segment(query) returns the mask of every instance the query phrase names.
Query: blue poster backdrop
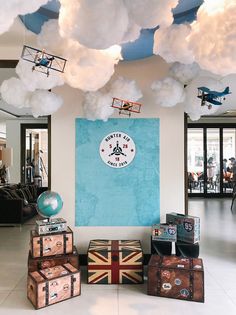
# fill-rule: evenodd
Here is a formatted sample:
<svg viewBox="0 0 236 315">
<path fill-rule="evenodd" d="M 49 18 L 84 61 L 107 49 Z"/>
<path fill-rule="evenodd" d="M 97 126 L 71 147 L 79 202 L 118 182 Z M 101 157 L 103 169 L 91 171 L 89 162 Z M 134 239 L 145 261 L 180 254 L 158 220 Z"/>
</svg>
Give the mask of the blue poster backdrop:
<svg viewBox="0 0 236 315">
<path fill-rule="evenodd" d="M 110 119 L 106 122 L 100 121 L 90 121 L 78 118 L 76 121 L 76 159 L 75 216 L 75 224 L 78 226 L 149 226 L 160 221 L 160 195 L 159 172 L 159 119 Z M 113 168 L 104 163 L 100 156 L 100 144 L 104 137 L 113 132 L 122 132 L 130 136 L 134 141 L 136 150 L 136 154 L 133 160 L 128 166 L 121 168 Z"/>
</svg>

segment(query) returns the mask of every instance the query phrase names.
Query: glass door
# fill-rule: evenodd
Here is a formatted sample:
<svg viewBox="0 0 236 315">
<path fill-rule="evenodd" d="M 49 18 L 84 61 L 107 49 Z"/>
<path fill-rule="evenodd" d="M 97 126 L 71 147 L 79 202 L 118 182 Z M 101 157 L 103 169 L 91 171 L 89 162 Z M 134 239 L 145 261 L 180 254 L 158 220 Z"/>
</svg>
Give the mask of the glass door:
<svg viewBox="0 0 236 315">
<path fill-rule="evenodd" d="M 235 125 L 222 124 L 217 126 L 212 124 L 193 124 L 188 126 L 188 135 L 187 139 L 188 155 L 188 193 L 192 196 L 202 196 L 206 197 L 221 196 L 226 196 L 232 194 L 234 185 L 233 176 L 233 168 L 236 169 L 236 129 Z"/>
<path fill-rule="evenodd" d="M 188 189 L 189 193 L 195 194 L 198 193 L 202 193 L 204 189 L 204 165 L 203 142 L 203 128 L 189 128 L 188 131 L 188 166 Z"/>
<path fill-rule="evenodd" d="M 223 177 L 223 193 L 226 194 L 231 194 L 233 191 L 233 164 L 235 163 L 235 159 L 236 135 L 236 129 L 234 128 L 223 128 L 223 167 L 222 171 Z"/>
<path fill-rule="evenodd" d="M 32 125 L 22 124 L 22 148 L 21 171 L 21 182 L 24 183 L 29 184 L 33 183 L 41 187 L 48 187 L 48 130 L 47 125 L 40 124 L 36 124 Z"/>
<path fill-rule="evenodd" d="M 206 180 L 206 190 L 207 194 L 211 194 L 220 193 L 221 189 L 220 180 L 220 128 L 207 128 L 206 131 L 206 151 L 207 155 L 205 163 L 206 165 L 206 172 L 207 176 L 205 180 Z"/>
</svg>

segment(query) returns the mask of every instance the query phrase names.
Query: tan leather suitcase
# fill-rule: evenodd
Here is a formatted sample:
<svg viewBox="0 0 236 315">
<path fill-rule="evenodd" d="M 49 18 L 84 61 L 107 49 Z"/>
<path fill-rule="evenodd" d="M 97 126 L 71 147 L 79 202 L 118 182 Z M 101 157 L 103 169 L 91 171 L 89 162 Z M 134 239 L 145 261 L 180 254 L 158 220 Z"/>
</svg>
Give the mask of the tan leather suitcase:
<svg viewBox="0 0 236 315">
<path fill-rule="evenodd" d="M 80 295 L 81 291 L 80 271 L 73 267 L 71 264 L 67 263 L 67 264 L 32 272 L 28 273 L 27 288 L 27 295 L 29 299 L 36 309 L 42 308 L 71 298 Z"/>
<path fill-rule="evenodd" d="M 31 249 L 31 254 L 33 258 L 49 256 L 57 255 L 68 254 L 73 252 L 73 234 L 72 230 L 68 227 L 66 232 L 61 232 L 52 234 L 38 235 L 38 233 L 34 230 L 31 231 L 31 239 L 30 243 Z"/>
<path fill-rule="evenodd" d="M 152 255 L 148 265 L 148 282 L 147 293 L 150 295 L 194 301 L 199 302 L 204 302 L 204 272 L 202 259 L 198 258 L 183 258 L 175 256 L 166 256 Z"/>
<path fill-rule="evenodd" d="M 79 269 L 80 268 L 79 263 L 79 256 L 76 248 L 74 245 L 73 250 L 72 254 L 58 255 L 43 257 L 33 258 L 30 251 L 29 250 L 28 261 L 28 271 L 31 272 L 43 269 L 54 267 L 58 265 L 62 265 L 68 263 L 69 263 L 77 269 Z"/>
</svg>

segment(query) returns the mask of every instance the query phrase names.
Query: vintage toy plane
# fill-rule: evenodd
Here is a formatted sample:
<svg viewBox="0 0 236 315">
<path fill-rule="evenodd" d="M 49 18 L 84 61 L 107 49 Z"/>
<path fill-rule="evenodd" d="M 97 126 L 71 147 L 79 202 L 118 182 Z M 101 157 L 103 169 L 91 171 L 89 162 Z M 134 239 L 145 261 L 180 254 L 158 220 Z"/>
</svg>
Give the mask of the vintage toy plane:
<svg viewBox="0 0 236 315">
<path fill-rule="evenodd" d="M 132 112 L 135 113 L 140 113 L 141 108 L 142 104 L 135 102 L 125 100 L 117 98 L 113 98 L 113 101 L 111 107 L 118 109 L 119 109 L 119 114 L 122 114 L 127 115 L 130 117 Z"/>
<path fill-rule="evenodd" d="M 34 63 L 33 68 L 32 66 L 32 71 L 36 70 L 37 71 L 44 73 L 48 76 L 49 76 L 49 70 L 51 70 L 58 71 L 63 73 L 64 71 L 67 60 L 61 57 L 47 53 L 46 54 L 45 49 L 40 50 L 29 46 L 24 45 L 22 51 L 21 58 L 27 61 Z"/>
<path fill-rule="evenodd" d="M 201 99 L 201 106 L 205 106 L 204 105 L 208 106 L 208 110 L 212 108 L 212 105 L 222 105 L 222 100 L 225 100 L 225 96 L 232 93 L 229 91 L 229 87 L 226 87 L 224 91 L 223 92 L 211 91 L 209 88 L 205 87 L 199 87 L 198 90 L 198 95 L 197 97 Z"/>
</svg>

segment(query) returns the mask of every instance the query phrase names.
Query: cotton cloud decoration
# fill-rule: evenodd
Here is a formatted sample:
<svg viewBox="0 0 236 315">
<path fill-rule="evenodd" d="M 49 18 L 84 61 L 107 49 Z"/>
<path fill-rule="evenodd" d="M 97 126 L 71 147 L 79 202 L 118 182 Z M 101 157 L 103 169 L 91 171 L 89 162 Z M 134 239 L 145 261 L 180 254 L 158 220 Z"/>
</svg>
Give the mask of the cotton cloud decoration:
<svg viewBox="0 0 236 315">
<path fill-rule="evenodd" d="M 120 76 L 111 84 L 109 92 L 112 96 L 113 97 L 120 98 L 125 100 L 134 101 L 134 102 L 143 97 L 142 92 L 137 85 L 136 81 L 135 80 L 131 80 Z"/>
<path fill-rule="evenodd" d="M 90 49 L 82 45 L 77 41 L 71 39 L 67 39 L 60 36 L 58 22 L 57 20 L 50 20 L 43 25 L 41 32 L 38 37 L 38 45 L 45 48 L 53 53 L 61 55 L 68 60 L 64 76 L 66 83 L 72 87 L 80 89 L 84 91 L 95 91 L 103 87 L 110 79 L 114 72 L 114 68 L 121 58 L 121 46 L 116 45 L 103 50 Z"/>
<path fill-rule="evenodd" d="M 205 86 L 209 88 L 210 90 L 221 91 L 225 88 L 224 87 L 221 81 L 217 79 L 210 77 L 204 76 L 200 76 L 196 78 L 186 87 L 186 96 L 184 104 L 185 110 L 185 112 L 189 115 L 192 120 L 197 120 L 203 115 L 211 115 L 215 113 L 216 113 L 219 108 L 219 106 L 214 106 L 210 109 L 209 110 L 207 106 L 201 106 L 201 101 L 202 100 L 197 97 L 198 93 L 198 87 Z"/>
<path fill-rule="evenodd" d="M 166 27 L 172 24 L 173 20 L 173 16 L 172 9 L 176 7 L 178 3 L 178 0 L 164 0 L 166 1 L 160 0 L 124 0 L 126 6 L 127 6 L 129 14 L 137 24 L 143 28 L 153 28 L 159 25 L 161 27 Z"/>
<path fill-rule="evenodd" d="M 12 105 L 18 108 L 27 107 L 29 106 L 29 98 L 31 94 L 26 88 L 26 87 L 23 82 L 20 79 L 13 77 L 9 79 L 4 81 L 3 82 L 0 88 L 1 95 L 3 100 L 7 103 Z"/>
<path fill-rule="evenodd" d="M 192 24 L 186 25 L 183 24 L 179 25 L 174 24 L 166 28 L 161 28 L 155 32 L 154 39 L 154 45 L 153 50 L 154 54 L 158 54 L 165 59 L 168 63 L 177 61 L 185 64 L 189 64 L 196 61 L 202 69 L 209 71 L 218 75 L 224 76 L 232 73 L 236 73 L 236 46 L 235 42 L 236 34 L 235 20 L 236 12 L 236 0 L 205 0 L 197 12 L 196 20 Z"/>
<path fill-rule="evenodd" d="M 101 92 L 102 91 L 98 91 L 94 92 L 89 92 L 85 94 L 85 99 L 83 105 L 85 117 L 89 120 L 93 121 L 98 119 L 100 120 L 107 121 L 110 116 L 114 113 L 114 108 L 111 107 L 111 98 L 110 94 L 106 94 Z"/>
<path fill-rule="evenodd" d="M 174 24 L 167 28 L 161 28 L 155 31 L 154 36 L 154 40 L 153 53 L 162 57 L 169 63 L 177 61 L 186 64 L 190 64 L 194 62 L 194 57 L 193 53 L 189 47 L 188 44 L 187 38 L 191 32 L 191 28 L 190 25 L 184 24 L 176 25 L 178 24 Z"/>
<path fill-rule="evenodd" d="M 155 97 L 155 103 L 158 105 L 165 107 L 172 107 L 179 103 L 183 102 L 185 98 L 185 93 L 183 84 L 182 84 L 176 80 L 170 77 L 164 78 L 166 79 L 155 81 L 153 82 L 151 88 L 153 90 Z"/>
<path fill-rule="evenodd" d="M 70 38 L 89 48 L 96 49 L 106 49 L 113 45 L 133 41 L 138 38 L 141 28 L 153 28 L 159 25 L 166 27 L 172 24 L 173 20 L 173 16 L 172 9 L 178 4 L 178 0 L 105 0 L 101 1 L 87 0 L 74 1 L 60 0 L 61 5 L 59 18 L 60 32 L 62 37 Z"/>
<path fill-rule="evenodd" d="M 57 111 L 61 106 L 63 102 L 63 99 L 58 95 L 54 93 L 43 90 L 38 90 L 33 93 L 29 101 L 32 113 L 35 118 L 40 117 L 38 116 L 50 115 Z"/>
<path fill-rule="evenodd" d="M 102 90 L 96 92 L 92 92 L 86 93 L 85 99 L 83 105 L 85 117 L 90 120 L 94 120 L 99 119 L 105 121 L 107 121 L 110 116 L 114 113 L 114 109 L 115 108 L 111 107 L 113 98 L 114 97 L 132 101 L 136 101 L 142 97 L 142 93 L 134 80 L 130 80 L 122 77 L 119 77 L 112 83 L 108 86 Z"/>
<path fill-rule="evenodd" d="M 49 1 L 47 0 L 9 0 L 5 1 L 1 1 L 0 20 L 0 35 L 5 32 L 9 30 L 10 26 L 13 24 L 14 20 L 18 15 L 22 15 L 35 12 L 40 6 L 44 5 Z"/>
<path fill-rule="evenodd" d="M 36 70 L 32 72 L 32 63 L 26 61 L 22 59 L 21 58 L 16 67 L 16 72 L 21 80 L 27 88 L 30 91 L 34 91 L 37 89 L 41 89 L 48 90 L 53 88 L 57 86 L 60 86 L 64 84 L 64 79 L 62 74 L 58 72 L 54 71 L 50 71 L 50 75 L 48 77 L 43 73 L 42 73 Z"/>
<path fill-rule="evenodd" d="M 106 49 L 113 45 L 121 42 L 129 23 L 128 13 L 123 1 L 124 0 L 105 0 L 101 1 L 87 0 L 74 1 L 60 0 L 61 4 L 59 19 L 60 31 L 62 37 L 68 37 L 77 41 L 81 44 L 89 48 L 98 49 Z"/>
<path fill-rule="evenodd" d="M 188 64 L 184 64 L 177 62 L 176 62 L 172 64 L 169 70 L 169 75 L 175 79 L 181 82 L 182 84 L 187 85 L 196 77 L 197 77 L 201 69 L 197 63 Z"/>
<path fill-rule="evenodd" d="M 189 47 L 194 53 L 195 59 L 201 68 L 223 76 L 233 73 L 236 73 L 236 25 L 235 21 L 236 11 L 236 0 L 207 0 L 202 5 L 198 11 L 197 15 L 197 19 L 192 25 L 192 31 L 190 36 L 188 39 L 189 43 Z"/>
</svg>

